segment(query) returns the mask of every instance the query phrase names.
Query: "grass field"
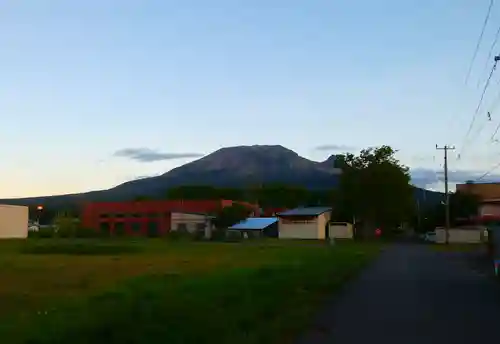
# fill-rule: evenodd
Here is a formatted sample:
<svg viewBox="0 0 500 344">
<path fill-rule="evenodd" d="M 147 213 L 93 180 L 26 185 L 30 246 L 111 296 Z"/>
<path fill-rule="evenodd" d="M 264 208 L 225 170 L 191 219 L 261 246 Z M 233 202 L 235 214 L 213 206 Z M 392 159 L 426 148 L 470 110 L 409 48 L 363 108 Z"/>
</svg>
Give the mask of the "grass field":
<svg viewBox="0 0 500 344">
<path fill-rule="evenodd" d="M 343 243 L 333 247 L 318 243 L 273 241 L 238 243 L 169 242 L 161 240 L 71 240 L 33 239 L 25 242 L 9 241 L 0 242 L 0 336 L 2 343 L 206 343 L 287 343 L 305 327 L 325 296 L 332 293 L 348 278 L 356 273 L 379 252 L 379 245 Z"/>
</svg>

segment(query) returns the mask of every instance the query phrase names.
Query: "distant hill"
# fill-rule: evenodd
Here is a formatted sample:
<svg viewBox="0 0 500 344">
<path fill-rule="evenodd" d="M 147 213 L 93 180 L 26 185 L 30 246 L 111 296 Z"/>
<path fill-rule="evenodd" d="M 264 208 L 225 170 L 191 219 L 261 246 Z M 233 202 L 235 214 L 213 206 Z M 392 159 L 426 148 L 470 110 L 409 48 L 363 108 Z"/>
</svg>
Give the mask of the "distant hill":
<svg viewBox="0 0 500 344">
<path fill-rule="evenodd" d="M 284 184 L 301 186 L 311 189 L 318 189 L 333 188 L 337 186 L 341 171 L 334 168 L 335 154 L 322 162 L 311 161 L 282 146 L 276 145 L 253 145 L 222 148 L 202 158 L 174 169 L 162 175 L 130 181 L 109 189 L 76 194 L 0 200 L 4 203 L 29 205 L 40 204 L 57 207 L 68 203 L 78 203 L 90 201 L 112 201 L 129 200 L 139 196 L 147 196 L 154 197 L 164 195 L 169 188 L 185 185 L 209 185 L 219 187 L 243 187 L 278 182 Z M 423 201 L 440 202 L 443 194 L 422 189 L 415 187 L 415 197 Z"/>
</svg>

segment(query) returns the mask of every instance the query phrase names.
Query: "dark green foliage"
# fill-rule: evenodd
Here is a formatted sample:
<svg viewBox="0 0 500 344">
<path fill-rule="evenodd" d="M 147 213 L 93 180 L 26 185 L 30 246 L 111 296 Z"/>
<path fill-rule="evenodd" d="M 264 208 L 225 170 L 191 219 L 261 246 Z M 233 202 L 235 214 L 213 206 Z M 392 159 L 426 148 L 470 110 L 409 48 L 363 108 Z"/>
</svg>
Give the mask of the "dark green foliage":
<svg viewBox="0 0 500 344">
<path fill-rule="evenodd" d="M 250 214 L 250 210 L 242 205 L 238 204 L 234 204 L 229 207 L 225 207 L 219 211 L 216 215 L 216 219 L 214 221 L 215 226 L 220 229 L 224 229 L 229 227 L 247 218 Z"/>
<path fill-rule="evenodd" d="M 78 238 L 98 238 L 103 236 L 100 232 L 93 229 L 84 228 L 82 227 L 78 227 L 75 232 L 75 237 Z"/>
<path fill-rule="evenodd" d="M 53 238 L 56 236 L 55 229 L 52 227 L 42 227 L 44 228 L 39 228 L 38 231 L 29 231 L 28 236 L 30 238 Z"/>
<path fill-rule="evenodd" d="M 362 150 L 358 156 L 348 153 L 337 161 L 343 171 L 338 192 L 337 216 L 346 221 L 352 221 L 353 217 L 364 222 L 364 226 L 357 231 L 366 236 L 379 226 L 386 228 L 396 228 L 400 223 L 411 219 L 414 212 L 414 203 L 413 192 L 410 182 L 409 169 L 398 161 L 395 157 L 396 152 L 390 146 L 381 146 L 381 147 Z"/>
</svg>

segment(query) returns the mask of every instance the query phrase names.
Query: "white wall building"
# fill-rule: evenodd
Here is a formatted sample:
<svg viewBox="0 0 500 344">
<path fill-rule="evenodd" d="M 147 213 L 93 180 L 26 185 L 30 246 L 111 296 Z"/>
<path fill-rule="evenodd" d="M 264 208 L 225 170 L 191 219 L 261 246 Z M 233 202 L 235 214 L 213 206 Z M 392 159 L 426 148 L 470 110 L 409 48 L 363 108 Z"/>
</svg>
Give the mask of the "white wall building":
<svg viewBox="0 0 500 344">
<path fill-rule="evenodd" d="M 353 225 L 349 223 L 343 222 L 333 222 L 329 224 L 329 237 L 331 238 L 346 239 L 353 239 L 354 237 L 354 232 Z"/>
<path fill-rule="evenodd" d="M 278 227 L 280 239 L 327 239 L 327 227 L 330 220 L 332 207 L 305 207 L 303 208 L 297 208 L 276 214 L 279 219 Z"/>
<path fill-rule="evenodd" d="M 213 224 L 212 226 L 212 221 L 214 217 L 203 214 L 192 213 L 178 212 L 173 212 L 171 215 L 171 231 L 186 231 L 190 233 L 203 232 L 204 237 L 208 239 L 211 235 Z"/>
<path fill-rule="evenodd" d="M 27 238 L 28 234 L 28 228 L 29 210 L 27 206 L 3 205 L 0 204 L 0 239 Z"/>
</svg>

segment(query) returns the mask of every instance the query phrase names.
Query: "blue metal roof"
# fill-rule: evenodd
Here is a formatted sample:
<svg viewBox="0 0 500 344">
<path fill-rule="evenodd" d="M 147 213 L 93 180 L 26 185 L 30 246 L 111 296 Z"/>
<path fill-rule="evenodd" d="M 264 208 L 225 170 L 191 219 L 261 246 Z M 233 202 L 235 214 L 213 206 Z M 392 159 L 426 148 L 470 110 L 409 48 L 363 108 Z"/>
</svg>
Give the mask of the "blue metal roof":
<svg viewBox="0 0 500 344">
<path fill-rule="evenodd" d="M 323 214 L 323 213 L 331 211 L 333 209 L 330 207 L 301 207 L 278 213 L 277 212 L 277 216 L 317 216 Z"/>
<path fill-rule="evenodd" d="M 277 222 L 278 222 L 278 218 L 274 217 L 252 217 L 242 221 L 239 223 L 232 226 L 227 229 L 231 230 L 261 230 Z"/>
</svg>

